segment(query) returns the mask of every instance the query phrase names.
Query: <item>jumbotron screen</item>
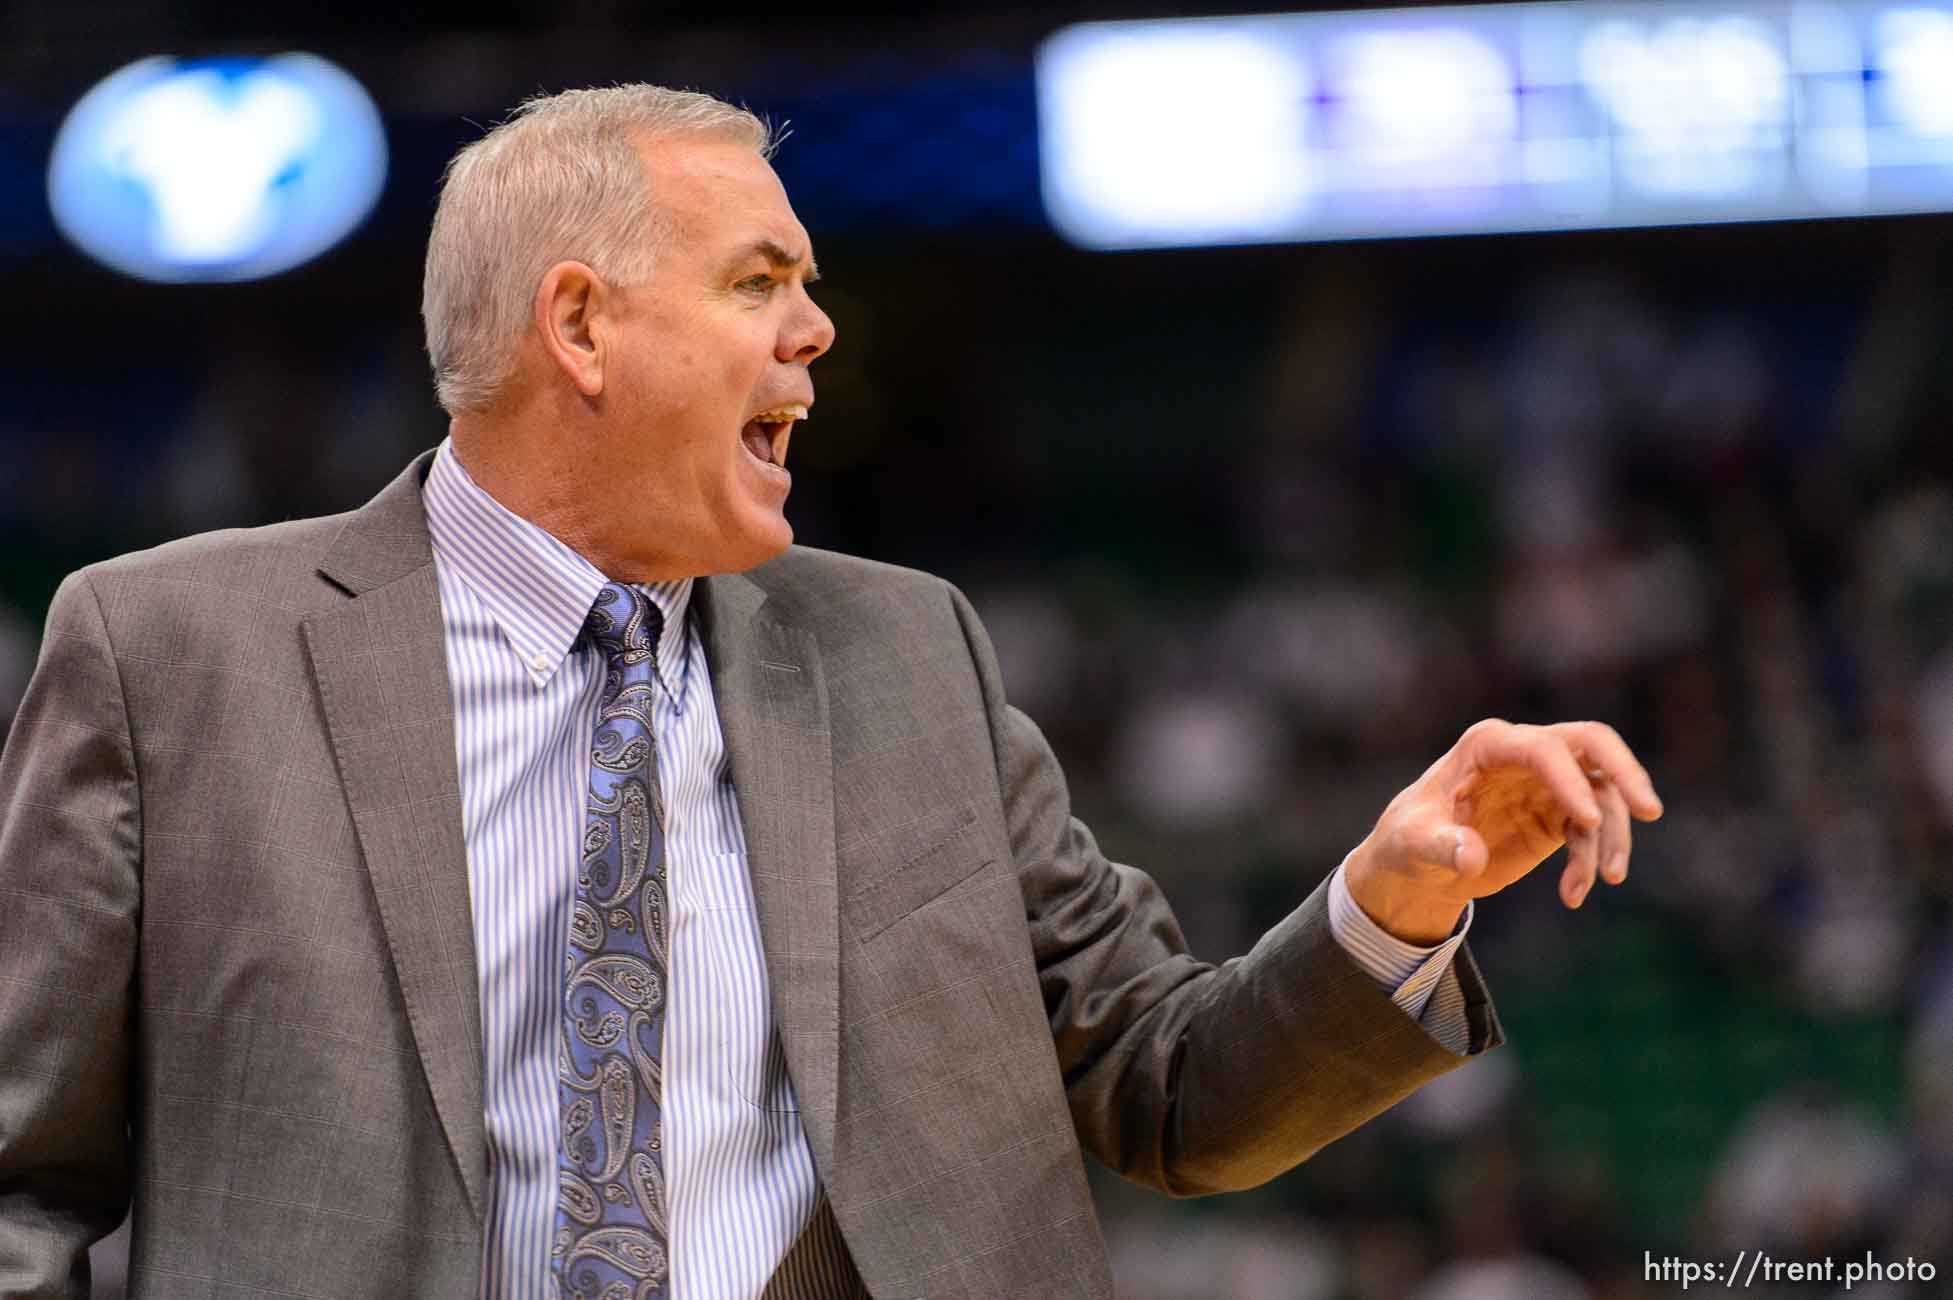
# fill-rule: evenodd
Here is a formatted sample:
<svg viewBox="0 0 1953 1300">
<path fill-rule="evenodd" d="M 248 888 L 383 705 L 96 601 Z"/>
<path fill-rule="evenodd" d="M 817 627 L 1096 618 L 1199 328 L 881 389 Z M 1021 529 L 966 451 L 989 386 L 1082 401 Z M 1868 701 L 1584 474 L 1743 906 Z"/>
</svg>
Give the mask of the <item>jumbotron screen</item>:
<svg viewBox="0 0 1953 1300">
<path fill-rule="evenodd" d="M 1077 245 L 1107 249 L 1833 217 L 1953 210 L 1953 3 L 1541 3 L 1080 24 L 1057 31 L 1039 49 L 1037 79 L 1043 197 L 1053 225 Z"/>
</svg>

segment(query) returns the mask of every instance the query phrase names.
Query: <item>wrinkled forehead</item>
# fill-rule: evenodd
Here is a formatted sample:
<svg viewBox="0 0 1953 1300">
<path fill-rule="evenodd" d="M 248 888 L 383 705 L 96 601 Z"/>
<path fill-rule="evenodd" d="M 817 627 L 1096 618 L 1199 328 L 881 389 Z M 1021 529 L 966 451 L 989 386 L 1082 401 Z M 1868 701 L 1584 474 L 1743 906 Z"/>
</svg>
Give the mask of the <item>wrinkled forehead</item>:
<svg viewBox="0 0 1953 1300">
<path fill-rule="evenodd" d="M 708 136 L 685 136 L 640 140 L 653 201 L 673 240 L 708 256 L 752 246 L 761 240 L 811 256 L 809 235 L 796 217 L 782 183 L 768 162 L 745 143 Z"/>
</svg>

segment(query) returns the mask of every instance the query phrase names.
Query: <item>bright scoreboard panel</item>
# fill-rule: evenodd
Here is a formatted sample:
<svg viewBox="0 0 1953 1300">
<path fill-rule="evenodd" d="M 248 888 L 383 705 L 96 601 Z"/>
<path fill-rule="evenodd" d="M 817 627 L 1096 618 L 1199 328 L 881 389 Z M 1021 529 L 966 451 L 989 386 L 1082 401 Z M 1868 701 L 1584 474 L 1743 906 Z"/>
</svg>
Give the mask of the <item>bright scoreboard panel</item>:
<svg viewBox="0 0 1953 1300">
<path fill-rule="evenodd" d="M 1059 30 L 1042 45 L 1036 62 L 1042 187 L 1046 211 L 1059 231 L 1078 245 L 1104 249 L 1811 218 L 1953 210 L 1953 3 L 1752 1 L 1726 3 L 1541 3 L 1083 24 Z"/>
</svg>

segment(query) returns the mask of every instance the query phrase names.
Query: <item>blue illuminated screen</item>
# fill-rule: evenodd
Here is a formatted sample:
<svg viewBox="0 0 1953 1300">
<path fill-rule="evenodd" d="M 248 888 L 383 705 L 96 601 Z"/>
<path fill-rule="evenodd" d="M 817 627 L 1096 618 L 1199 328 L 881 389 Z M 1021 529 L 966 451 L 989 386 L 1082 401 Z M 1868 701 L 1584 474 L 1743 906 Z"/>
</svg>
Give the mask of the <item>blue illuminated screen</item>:
<svg viewBox="0 0 1953 1300">
<path fill-rule="evenodd" d="M 1547 3 L 1083 24 L 1062 29 L 1042 44 L 1037 61 L 1041 185 L 1047 213 L 1062 235 L 1085 247 L 1121 248 L 1829 217 L 1953 210 L 1953 3 L 1753 3 Z"/>
</svg>

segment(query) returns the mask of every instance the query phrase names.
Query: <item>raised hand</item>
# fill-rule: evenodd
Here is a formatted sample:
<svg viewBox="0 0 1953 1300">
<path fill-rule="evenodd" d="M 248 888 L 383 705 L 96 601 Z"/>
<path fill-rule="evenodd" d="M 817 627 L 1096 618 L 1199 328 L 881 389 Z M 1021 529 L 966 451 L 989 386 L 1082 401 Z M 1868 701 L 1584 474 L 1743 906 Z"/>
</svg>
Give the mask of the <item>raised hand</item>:
<svg viewBox="0 0 1953 1300">
<path fill-rule="evenodd" d="M 1411 943 L 1436 944 L 1449 934 L 1468 900 L 1495 893 L 1525 875 L 1565 843 L 1569 851 L 1559 890 L 1567 907 L 1579 907 L 1597 877 L 1617 886 L 1628 876 L 1632 821 L 1659 819 L 1663 806 L 1644 768 L 1612 728 L 1596 721 L 1534 726 L 1489 719 L 1471 726 L 1453 748 L 1389 803 L 1373 831 L 1348 859 L 1344 871 L 1353 898 L 1384 929 Z"/>
</svg>

